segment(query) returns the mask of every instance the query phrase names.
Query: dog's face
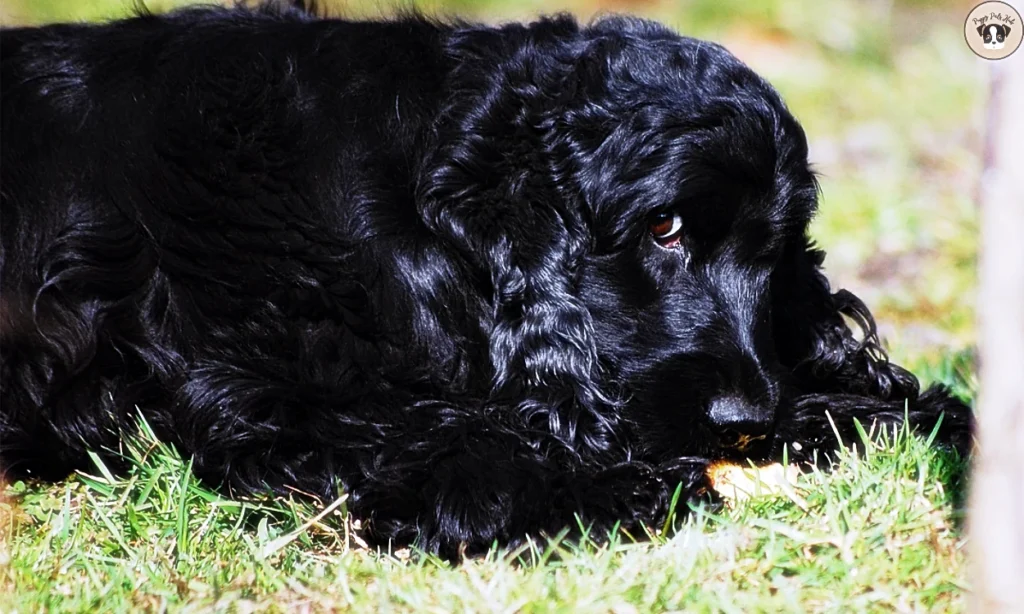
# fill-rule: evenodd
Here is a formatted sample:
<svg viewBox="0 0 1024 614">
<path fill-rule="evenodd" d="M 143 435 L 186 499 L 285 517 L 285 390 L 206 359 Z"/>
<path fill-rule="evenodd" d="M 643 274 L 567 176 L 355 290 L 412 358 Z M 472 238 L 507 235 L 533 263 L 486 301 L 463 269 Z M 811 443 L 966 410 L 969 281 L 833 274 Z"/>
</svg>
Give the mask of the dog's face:
<svg viewBox="0 0 1024 614">
<path fill-rule="evenodd" d="M 690 454 L 727 456 L 746 452 L 771 432 L 782 386 L 772 327 L 772 291 L 773 273 L 785 246 L 804 239 L 805 229 L 815 208 L 816 185 L 808 164 L 804 133 L 769 86 L 720 47 L 686 40 L 641 50 L 620 60 L 624 80 L 650 80 L 635 91 L 658 92 L 658 96 L 635 104 L 610 132 L 604 133 L 581 173 L 596 245 L 582 266 L 579 292 L 591 314 L 601 368 L 624 388 L 628 418 L 635 423 L 644 450 L 659 457 Z"/>
<path fill-rule="evenodd" d="M 987 25 L 978 26 L 977 30 L 979 35 L 983 38 L 983 44 L 986 49 L 995 50 L 1003 49 L 1005 45 L 1005 41 L 1010 32 L 1010 27 L 1002 24 L 985 24 Z"/>
</svg>

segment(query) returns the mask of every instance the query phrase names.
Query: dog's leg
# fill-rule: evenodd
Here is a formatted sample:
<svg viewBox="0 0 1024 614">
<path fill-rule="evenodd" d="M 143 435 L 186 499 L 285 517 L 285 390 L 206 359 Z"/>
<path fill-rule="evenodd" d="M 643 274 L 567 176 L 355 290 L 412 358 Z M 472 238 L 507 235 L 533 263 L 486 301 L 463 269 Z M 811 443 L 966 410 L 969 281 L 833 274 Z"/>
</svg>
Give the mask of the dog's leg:
<svg viewBox="0 0 1024 614">
<path fill-rule="evenodd" d="M 4 270 L 4 292 L 0 307 L 0 470 L 9 475 L 59 480 L 75 469 L 92 468 L 87 451 L 96 452 L 116 466 L 118 444 L 122 432 L 135 430 L 136 404 L 159 407 L 164 384 L 174 378 L 179 360 L 164 342 L 165 326 L 172 319 L 166 285 L 152 274 L 156 263 L 132 221 L 80 206 L 68 213 L 66 226 L 31 259 L 32 265 L 10 266 Z M 26 232 L 44 232 L 30 228 Z"/>
<path fill-rule="evenodd" d="M 774 454 L 780 454 L 783 446 L 789 444 L 791 458 L 809 457 L 817 450 L 836 447 L 836 430 L 847 444 L 857 440 L 854 419 L 867 429 L 873 424 L 900 426 L 909 418 L 909 425 L 919 433 L 928 434 L 941 423 L 935 442 L 967 453 L 971 442 L 972 411 L 942 386 L 933 386 L 922 394 L 917 379 L 905 369 L 888 361 L 877 337 L 871 313 L 857 297 L 846 291 L 832 293 L 820 267 L 825 254 L 806 245 L 795 245 L 786 254 L 772 281 L 773 295 L 774 338 L 780 361 L 789 372 L 788 391 L 780 405 Z M 844 317 L 856 323 L 863 330 L 863 339 L 857 339 Z"/>
<path fill-rule="evenodd" d="M 567 528 L 577 528 L 577 515 L 595 538 L 602 539 L 617 523 L 641 536 L 640 524 L 655 525 L 663 519 L 676 488 L 681 484 L 680 506 L 710 491 L 704 459 L 684 459 L 659 467 L 637 462 L 622 462 L 610 466 L 585 463 L 556 437 L 527 427 L 518 413 L 499 407 L 489 408 L 412 398 L 402 387 L 340 379 L 332 375 L 351 371 L 324 360 L 294 360 L 238 359 L 229 362 L 206 362 L 194 369 L 177 402 L 175 432 L 184 453 L 193 457 L 195 472 L 207 482 L 241 494 L 254 491 L 309 492 L 326 499 L 337 496 L 339 485 L 349 496 L 348 509 L 366 524 L 366 536 L 379 545 L 416 543 L 422 549 L 448 557 L 485 552 L 495 542 L 514 545 L 528 536 L 554 535 Z M 323 335 L 319 343 L 330 343 L 331 335 Z"/>
<path fill-rule="evenodd" d="M 935 441 L 938 445 L 956 450 L 962 454 L 968 454 L 971 445 L 972 417 L 970 408 L 940 387 L 932 387 L 916 398 L 903 401 L 891 399 L 885 400 L 864 396 L 839 393 L 829 394 L 810 394 L 789 399 L 780 416 L 773 441 L 773 456 L 780 459 L 784 447 L 789 459 L 793 461 L 810 460 L 827 461 L 827 452 L 841 445 L 861 445 L 861 436 L 854 422 L 858 422 L 866 432 L 874 428 L 877 435 L 883 427 L 891 434 L 893 429 L 907 425 L 920 435 L 927 436 L 937 429 Z"/>
<path fill-rule="evenodd" d="M 373 459 L 378 463 L 354 482 L 351 510 L 358 515 L 366 510 L 370 532 L 378 542 L 416 543 L 419 548 L 449 558 L 484 553 L 496 542 L 514 547 L 528 537 L 554 536 L 566 528 L 576 535 L 581 527 L 594 539 L 603 540 L 616 525 L 642 538 L 642 525 L 655 526 L 663 520 L 676 487 L 681 487 L 679 505 L 685 511 L 687 502 L 711 495 L 704 459 L 682 459 L 658 468 L 639 462 L 624 462 L 608 467 L 580 466 L 574 458 L 524 440 L 522 431 L 506 428 L 479 416 L 453 420 L 453 410 L 447 410 L 448 421 L 412 439 L 398 438 Z"/>
<path fill-rule="evenodd" d="M 76 469 L 86 469 L 90 465 L 86 451 L 92 449 L 102 453 L 104 448 L 116 448 L 121 408 L 115 402 L 112 395 L 118 390 L 119 380 L 104 380 L 98 364 L 82 351 L 82 337 L 66 334 L 67 328 L 74 328 L 74 333 L 92 336 L 94 332 L 83 326 L 78 313 L 68 311 L 63 330 L 54 327 L 51 334 L 61 335 L 63 343 L 51 343 L 35 330 L 34 324 L 15 316 L 25 328 L 17 331 L 7 330 L 0 344 L 0 473 L 10 479 L 21 477 L 60 480 Z"/>
</svg>

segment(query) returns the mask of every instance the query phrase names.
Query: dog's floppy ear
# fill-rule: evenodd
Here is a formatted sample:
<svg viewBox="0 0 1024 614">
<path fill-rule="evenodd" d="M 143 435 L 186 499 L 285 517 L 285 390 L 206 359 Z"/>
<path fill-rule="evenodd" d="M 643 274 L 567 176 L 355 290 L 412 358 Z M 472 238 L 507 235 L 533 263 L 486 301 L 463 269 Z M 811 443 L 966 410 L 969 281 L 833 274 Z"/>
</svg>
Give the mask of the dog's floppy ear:
<svg viewBox="0 0 1024 614">
<path fill-rule="evenodd" d="M 578 418 L 564 414 L 592 405 L 600 394 L 595 388 L 596 350 L 591 315 L 574 290 L 576 265 L 590 243 L 577 198 L 563 186 L 562 172 L 551 153 L 560 104 L 566 95 L 566 80 L 571 62 L 556 60 L 564 50 L 560 41 L 578 28 L 574 22 L 559 19 L 530 26 L 507 26 L 505 38 L 497 39 L 491 30 L 463 32 L 451 51 L 462 59 L 455 77 L 462 92 L 476 92 L 448 110 L 437 155 L 426 166 L 419 202 L 424 222 L 487 276 L 491 312 L 489 338 L 496 397 L 533 399 L 535 407 L 528 412 L 546 414 L 554 431 L 575 438 Z M 503 50 L 504 59 L 489 57 L 518 37 L 522 46 Z"/>
<path fill-rule="evenodd" d="M 978 26 L 977 29 L 979 36 L 984 36 L 984 31 L 986 27 L 987 26 L 983 24 L 983 25 Z"/>
<path fill-rule="evenodd" d="M 1004 37 L 1008 37 L 1011 30 L 1011 27 L 1007 25 L 1002 25 L 1002 32 L 1004 36 Z"/>
<path fill-rule="evenodd" d="M 840 392 L 884 399 L 916 399 L 919 393 L 919 383 L 911 373 L 889 361 L 878 339 L 874 319 L 862 301 L 850 292 L 843 290 L 833 293 L 821 269 L 825 253 L 817 249 L 806 239 L 795 241 L 787 248 L 772 280 L 773 333 L 779 358 L 784 366 L 791 370 L 800 383 L 803 392 Z M 859 339 L 847 322 L 853 322 L 862 331 Z"/>
<path fill-rule="evenodd" d="M 890 362 L 880 346 L 872 316 L 862 301 L 848 291 L 832 292 L 820 269 L 825 253 L 815 249 L 805 240 L 790 245 L 772 279 L 773 333 L 780 362 L 790 371 L 773 445 L 777 458 L 792 441 L 801 445 L 788 453 L 791 460 L 811 460 L 821 451 L 826 453 L 817 460 L 826 461 L 828 449 L 837 446 L 836 435 L 846 444 L 858 442 L 857 422 L 867 429 L 873 425 L 896 429 L 905 424 L 923 434 L 935 433 L 935 443 L 953 448 L 965 455 L 970 448 L 973 422 L 971 409 L 939 384 L 921 393 L 917 378 L 901 367 Z M 850 320 L 864 332 L 858 340 L 845 319 Z"/>
</svg>

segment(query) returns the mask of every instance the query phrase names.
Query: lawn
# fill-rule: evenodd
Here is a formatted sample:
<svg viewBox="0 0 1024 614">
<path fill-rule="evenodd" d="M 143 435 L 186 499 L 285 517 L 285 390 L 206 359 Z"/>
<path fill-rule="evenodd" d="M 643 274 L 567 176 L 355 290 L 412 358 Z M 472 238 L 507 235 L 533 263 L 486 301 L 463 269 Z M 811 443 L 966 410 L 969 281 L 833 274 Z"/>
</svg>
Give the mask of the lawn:
<svg viewBox="0 0 1024 614">
<path fill-rule="evenodd" d="M 60 486 L 43 489 L 16 484 L 8 488 L 9 501 L 0 505 L 0 523 L 12 534 L 0 554 L 0 611 L 187 610 L 354 610 L 365 611 L 622 612 L 684 610 L 694 612 L 947 611 L 964 607 L 963 540 L 960 527 L 964 461 L 927 446 L 923 440 L 899 432 L 861 454 L 843 453 L 834 472 L 791 474 L 783 487 L 752 483 L 745 488 L 751 496 L 713 514 L 699 509 L 674 526 L 657 528 L 647 543 L 620 536 L 610 544 L 541 542 L 532 547 L 454 566 L 415 553 L 366 550 L 345 515 L 343 498 L 324 506 L 290 500 L 228 501 L 201 487 L 191 476 L 187 462 L 148 439 L 136 442 L 129 453 L 137 462 L 128 478 L 114 479 L 101 466 Z"/>
<path fill-rule="evenodd" d="M 17 483 L 4 488 L 0 511 L 0 611 L 165 609 L 281 609 L 560 611 L 942 611 L 963 609 L 965 596 L 962 515 L 964 461 L 927 447 L 920 439 L 899 434 L 861 454 L 844 453 L 834 472 L 790 474 L 783 486 L 757 488 L 718 512 L 697 511 L 675 527 L 660 527 L 646 544 L 621 536 L 611 545 L 547 543 L 455 567 L 407 552 L 370 552 L 361 545 L 342 501 L 226 500 L 196 484 L 185 460 L 144 437 L 125 452 L 137 460 L 132 475 L 116 480 L 99 467 L 56 486 Z M 873 307 L 895 360 L 912 365 L 929 380 L 946 381 L 968 399 L 977 394 L 972 356 L 977 228 L 976 193 L 981 159 L 985 69 L 962 42 L 962 23 L 971 3 L 831 0 L 744 2 L 737 0 L 520 2 L 496 0 L 439 0 L 423 6 L 494 20 L 564 7 L 585 16 L 600 10 L 626 10 L 656 17 L 684 32 L 722 42 L 776 85 L 809 133 L 812 160 L 821 176 L 822 204 L 812 232 L 829 253 L 826 266 L 836 286 L 852 289 Z M 106 17 L 120 10 L 112 0 L 7 0 L 0 10 L 5 23 Z M 380 13 L 380 1 L 348 2 L 353 14 Z"/>
</svg>

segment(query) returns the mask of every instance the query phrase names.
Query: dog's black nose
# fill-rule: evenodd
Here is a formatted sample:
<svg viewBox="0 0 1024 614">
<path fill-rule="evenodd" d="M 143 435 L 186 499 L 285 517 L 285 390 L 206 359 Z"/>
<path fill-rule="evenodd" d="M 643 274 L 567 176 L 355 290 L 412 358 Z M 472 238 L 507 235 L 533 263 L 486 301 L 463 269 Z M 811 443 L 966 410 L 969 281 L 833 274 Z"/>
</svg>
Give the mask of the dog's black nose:
<svg viewBox="0 0 1024 614">
<path fill-rule="evenodd" d="M 710 423 L 718 433 L 724 446 L 736 448 L 742 450 L 753 440 L 763 439 L 771 429 L 774 417 L 774 412 L 759 405 L 751 403 L 741 397 L 730 395 L 714 399 L 710 404 L 708 414 Z"/>
</svg>

